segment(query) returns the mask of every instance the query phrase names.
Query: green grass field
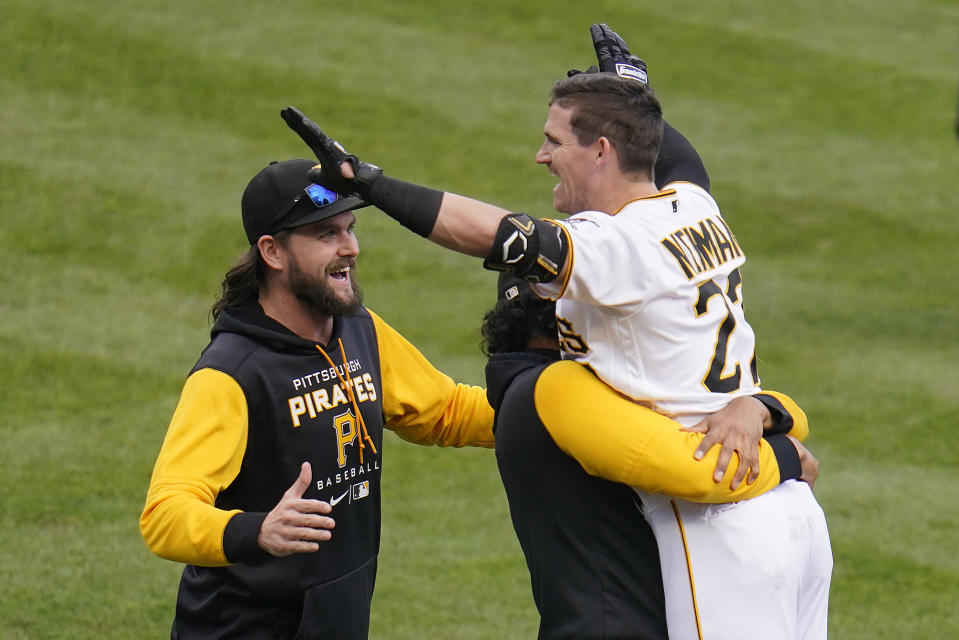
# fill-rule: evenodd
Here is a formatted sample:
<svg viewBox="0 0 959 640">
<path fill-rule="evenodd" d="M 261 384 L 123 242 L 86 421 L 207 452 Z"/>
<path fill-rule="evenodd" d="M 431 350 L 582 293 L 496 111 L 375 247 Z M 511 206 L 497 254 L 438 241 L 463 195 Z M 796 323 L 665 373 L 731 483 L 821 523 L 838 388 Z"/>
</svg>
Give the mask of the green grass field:
<svg viewBox="0 0 959 640">
<path fill-rule="evenodd" d="M 788 392 L 806 408 L 813 432 L 808 443 L 823 463 L 816 491 L 830 523 L 835 562 L 829 626 L 834 639 L 959 638 L 959 278 L 959 145 L 955 135 L 959 7 L 954 0 L 655 2 L 631 0 L 572 3 L 423 0 L 419 2 L 144 2 L 4 0 L 0 30 L 0 259 L 0 416 L 0 638 L 158 638 L 168 636 L 180 567 L 148 553 L 136 527 L 152 465 L 186 374 L 208 338 L 208 309 L 231 260 L 245 249 L 238 200 L 246 181 L 269 160 L 307 155 L 277 114 L 295 103 L 360 155 L 397 176 L 550 216 L 552 178 L 535 163 L 549 85 L 569 68 L 592 64 L 588 24 L 608 21 L 646 61 L 669 120 L 695 143 L 710 169 L 714 194 L 751 259 L 744 270 L 751 322 L 758 333 L 764 385 Z M 418 448 L 389 436 L 386 450 L 383 543 L 372 625 L 374 638 L 533 638 L 538 621 L 491 451 Z M 445 371 L 464 382 L 483 382 L 477 325 L 493 296 L 494 277 L 473 261 L 429 246 L 373 209 L 360 214 L 360 271 L 368 303 Z"/>
</svg>

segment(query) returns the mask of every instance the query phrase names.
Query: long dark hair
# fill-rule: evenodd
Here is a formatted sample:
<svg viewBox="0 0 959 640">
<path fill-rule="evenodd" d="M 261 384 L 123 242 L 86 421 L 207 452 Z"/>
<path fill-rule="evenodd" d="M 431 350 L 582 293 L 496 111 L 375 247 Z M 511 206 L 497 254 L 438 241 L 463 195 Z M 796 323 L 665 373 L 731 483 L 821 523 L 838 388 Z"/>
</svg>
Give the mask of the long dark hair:
<svg viewBox="0 0 959 640">
<path fill-rule="evenodd" d="M 238 259 L 225 275 L 221 287 L 221 292 L 211 309 L 210 314 L 215 322 L 223 310 L 243 304 L 258 298 L 261 287 L 265 284 L 267 268 L 259 252 L 258 246 L 254 243 L 249 250 Z M 283 230 L 272 235 L 279 243 L 284 244 L 289 235 L 289 231 Z"/>
</svg>

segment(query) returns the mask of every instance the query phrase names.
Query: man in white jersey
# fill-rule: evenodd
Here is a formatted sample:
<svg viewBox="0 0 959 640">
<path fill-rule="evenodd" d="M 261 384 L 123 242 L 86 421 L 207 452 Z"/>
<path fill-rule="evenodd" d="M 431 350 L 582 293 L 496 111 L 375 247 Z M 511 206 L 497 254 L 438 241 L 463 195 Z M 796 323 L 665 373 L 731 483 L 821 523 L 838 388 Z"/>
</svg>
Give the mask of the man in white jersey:
<svg viewBox="0 0 959 640">
<path fill-rule="evenodd" d="M 557 319 L 570 336 L 564 355 L 583 363 L 620 392 L 690 426 L 729 402 L 731 396 L 759 390 L 755 359 L 755 337 L 743 314 L 741 274 L 744 254 L 710 194 L 694 183 L 672 183 L 657 191 L 644 181 L 623 180 L 626 174 L 616 171 L 604 178 L 603 158 L 617 149 L 600 141 L 591 151 L 579 143 L 573 124 L 579 104 L 598 106 L 594 95 L 579 96 L 610 81 L 587 78 L 560 83 L 554 90 L 545 141 L 536 158 L 561 179 L 554 192 L 555 209 L 575 215 L 560 223 L 571 249 L 557 279 L 532 285 L 542 296 L 557 300 Z M 666 593 L 667 618 L 671 638 L 825 638 L 828 591 L 832 562 L 825 520 L 807 485 L 790 481 L 755 499 L 729 505 L 708 506 L 639 491 L 658 543 Z M 602 88 L 600 114 L 609 108 Z M 651 107 L 650 128 L 656 127 L 655 107 Z M 589 113 L 579 118 L 592 125 Z"/>
<path fill-rule="evenodd" d="M 572 217 L 561 221 L 538 219 L 450 193 L 445 193 L 390 178 L 374 165 L 359 161 L 296 110 L 285 110 L 284 117 L 313 147 L 322 163 L 310 174 L 313 180 L 341 193 L 356 193 L 414 231 L 446 247 L 485 259 L 486 267 L 524 276 L 541 296 L 557 300 L 557 317 L 564 358 L 577 360 L 618 391 L 690 426 L 736 396 L 758 392 L 754 336 L 742 312 L 742 288 L 738 268 L 745 258 L 708 191 L 692 183 L 671 183 L 658 190 L 651 175 L 664 129 L 660 105 L 650 89 L 631 74 L 577 74 L 554 85 L 543 145 L 535 158 L 560 180 L 554 190 L 554 208 Z M 824 516 L 805 482 L 788 481 L 756 499 L 719 506 L 698 505 L 651 494 L 640 494 L 660 548 L 670 638 L 824 638 L 832 558 Z M 745 473 L 747 457 L 735 472 Z M 748 447 L 737 445 L 741 459 Z"/>
</svg>

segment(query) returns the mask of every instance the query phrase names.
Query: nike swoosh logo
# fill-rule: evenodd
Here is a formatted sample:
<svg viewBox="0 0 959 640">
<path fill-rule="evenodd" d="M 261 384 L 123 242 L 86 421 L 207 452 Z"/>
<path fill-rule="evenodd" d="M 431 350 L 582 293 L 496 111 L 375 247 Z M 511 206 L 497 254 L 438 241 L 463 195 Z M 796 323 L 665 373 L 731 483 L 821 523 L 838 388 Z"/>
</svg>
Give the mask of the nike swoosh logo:
<svg viewBox="0 0 959 640">
<path fill-rule="evenodd" d="M 349 490 L 345 491 L 341 496 L 335 498 L 331 498 L 331 499 L 329 503 L 332 507 L 336 505 L 341 501 L 349 494 Z"/>
</svg>

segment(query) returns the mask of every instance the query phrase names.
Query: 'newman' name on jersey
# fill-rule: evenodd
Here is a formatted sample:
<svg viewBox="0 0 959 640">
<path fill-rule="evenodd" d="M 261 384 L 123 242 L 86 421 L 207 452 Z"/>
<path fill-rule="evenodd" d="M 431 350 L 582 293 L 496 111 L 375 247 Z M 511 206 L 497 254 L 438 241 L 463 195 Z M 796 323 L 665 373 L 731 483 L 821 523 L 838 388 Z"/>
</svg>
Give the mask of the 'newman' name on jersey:
<svg viewBox="0 0 959 640">
<path fill-rule="evenodd" d="M 676 260 L 688 279 L 692 279 L 695 275 L 715 268 L 734 258 L 741 257 L 743 253 L 731 231 L 721 217 L 709 217 L 699 221 L 698 226 L 687 226 L 679 228 L 661 240 L 662 244 Z"/>
</svg>

